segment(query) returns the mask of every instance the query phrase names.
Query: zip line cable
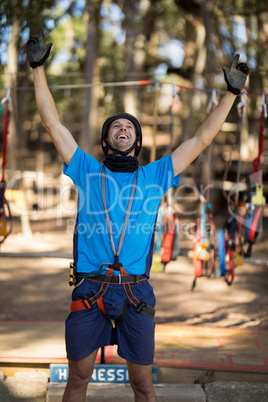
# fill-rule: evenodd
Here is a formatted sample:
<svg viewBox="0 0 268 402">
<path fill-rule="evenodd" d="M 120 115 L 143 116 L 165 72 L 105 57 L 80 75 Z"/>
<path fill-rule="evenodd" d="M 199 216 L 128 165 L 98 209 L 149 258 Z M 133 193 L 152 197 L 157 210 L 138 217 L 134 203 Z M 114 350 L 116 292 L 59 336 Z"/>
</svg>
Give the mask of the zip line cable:
<svg viewBox="0 0 268 402">
<path fill-rule="evenodd" d="M 138 80 L 136 81 L 131 81 L 109 82 L 105 83 L 101 82 L 100 83 L 78 84 L 56 85 L 49 85 L 49 89 L 83 89 L 97 87 L 111 87 L 130 86 L 153 85 L 159 84 L 164 85 L 171 85 L 181 89 L 193 91 L 197 91 L 201 92 L 210 93 L 212 89 L 183 85 L 172 82 L 153 80 Z M 34 91 L 34 85 L 29 87 L 10 87 L 9 89 L 12 91 Z M 249 97 L 261 97 L 264 93 L 248 93 L 245 94 Z M 219 94 L 224 94 L 226 91 L 217 90 L 216 92 Z M 0 90 L 5 91 L 8 89 L 1 87 Z"/>
</svg>

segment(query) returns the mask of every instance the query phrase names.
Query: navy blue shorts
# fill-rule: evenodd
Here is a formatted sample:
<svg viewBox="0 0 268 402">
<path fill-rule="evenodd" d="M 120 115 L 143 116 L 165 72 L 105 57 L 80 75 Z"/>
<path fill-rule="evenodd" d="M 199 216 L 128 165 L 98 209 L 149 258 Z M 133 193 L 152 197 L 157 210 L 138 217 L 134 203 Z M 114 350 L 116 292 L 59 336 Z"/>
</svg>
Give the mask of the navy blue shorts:
<svg viewBox="0 0 268 402">
<path fill-rule="evenodd" d="M 70 313 L 66 320 L 65 327 L 65 333 L 67 356 L 68 360 L 80 360 L 88 356 L 94 351 L 100 347 L 118 344 L 117 352 L 119 356 L 133 363 L 144 365 L 149 365 L 153 363 L 154 353 L 154 342 L 155 324 L 153 318 L 147 316 L 141 313 L 136 312 L 133 305 L 131 305 L 123 321 L 113 328 L 111 321 L 117 319 L 121 314 L 127 297 L 123 285 L 110 284 L 103 297 L 106 314 L 106 316 L 100 311 L 96 302 L 90 310 L 84 310 Z M 148 280 L 144 280 L 139 283 L 130 285 L 134 295 L 139 301 L 143 301 L 151 306 L 155 307 L 155 298 L 153 289 Z M 90 298 L 98 292 L 102 284 L 84 279 L 79 282 L 73 291 L 72 296 L 73 301 L 86 298 Z"/>
</svg>

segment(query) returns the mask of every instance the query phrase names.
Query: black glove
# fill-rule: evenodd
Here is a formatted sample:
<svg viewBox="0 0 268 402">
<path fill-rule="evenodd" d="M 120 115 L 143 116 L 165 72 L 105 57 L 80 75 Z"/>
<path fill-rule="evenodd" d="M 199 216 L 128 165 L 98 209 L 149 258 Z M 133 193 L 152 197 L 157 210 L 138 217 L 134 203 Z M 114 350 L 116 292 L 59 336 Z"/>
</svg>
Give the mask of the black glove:
<svg viewBox="0 0 268 402">
<path fill-rule="evenodd" d="M 38 30 L 38 37 L 34 36 L 31 36 L 25 45 L 28 60 L 32 68 L 35 68 L 43 65 L 45 61 L 48 57 L 52 46 L 52 42 L 48 43 L 45 47 L 44 40 L 44 39 L 42 31 L 39 27 Z"/>
<path fill-rule="evenodd" d="M 241 94 L 241 92 L 245 84 L 248 75 L 250 71 L 246 63 L 239 63 L 238 65 L 238 62 L 240 55 L 236 54 L 232 62 L 230 71 L 225 67 L 223 67 L 224 77 L 227 84 L 227 90 L 233 93 L 233 94 L 237 95 Z"/>
</svg>

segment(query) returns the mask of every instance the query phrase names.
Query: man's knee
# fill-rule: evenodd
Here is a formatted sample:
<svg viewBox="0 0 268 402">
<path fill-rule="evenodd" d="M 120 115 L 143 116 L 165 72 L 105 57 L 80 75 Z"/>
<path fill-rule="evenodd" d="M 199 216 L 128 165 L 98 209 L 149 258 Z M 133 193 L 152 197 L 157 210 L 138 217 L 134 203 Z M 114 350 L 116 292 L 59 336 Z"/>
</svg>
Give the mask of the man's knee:
<svg viewBox="0 0 268 402">
<path fill-rule="evenodd" d="M 74 369 L 69 372 L 68 381 L 75 387 L 79 387 L 86 384 L 90 381 L 91 375 L 91 373 L 85 372 L 81 372 L 81 370 Z"/>
<path fill-rule="evenodd" d="M 139 378 L 135 377 L 137 378 L 130 378 L 130 382 L 133 389 L 137 394 L 147 395 L 152 394 L 154 393 L 152 381 L 150 377 Z"/>
<path fill-rule="evenodd" d="M 72 383 L 75 386 L 79 386 L 87 384 L 90 380 L 93 372 L 95 360 L 97 354 L 97 350 L 91 354 L 91 355 L 84 359 L 77 361 L 69 361 L 69 372 L 68 381 Z"/>
</svg>

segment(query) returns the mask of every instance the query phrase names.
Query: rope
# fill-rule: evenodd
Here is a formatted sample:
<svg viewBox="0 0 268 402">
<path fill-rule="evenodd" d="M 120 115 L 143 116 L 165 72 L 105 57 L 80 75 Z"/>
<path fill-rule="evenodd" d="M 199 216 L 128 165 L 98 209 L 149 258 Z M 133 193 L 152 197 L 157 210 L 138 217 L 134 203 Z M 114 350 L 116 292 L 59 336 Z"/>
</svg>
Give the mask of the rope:
<svg viewBox="0 0 268 402">
<path fill-rule="evenodd" d="M 210 93 L 212 89 L 206 88 L 200 88 L 192 86 L 177 84 L 173 82 L 153 80 L 139 80 L 135 81 L 126 81 L 114 82 L 102 83 L 104 82 L 85 84 L 86 83 L 78 84 L 56 85 L 50 85 L 49 88 L 52 89 L 77 89 L 90 88 L 99 86 L 104 87 L 112 87 L 129 86 L 152 85 L 156 83 L 163 85 L 171 85 L 177 88 L 192 91 L 196 91 L 204 93 Z M 34 86 L 28 87 L 24 87 L 20 86 L 18 87 L 10 87 L 9 90 L 20 91 L 34 91 Z M 246 96 L 250 97 L 255 98 L 259 97 L 263 95 L 262 93 L 248 93 L 247 91 Z M 226 91 L 217 90 L 216 93 L 222 95 L 226 93 Z M 0 90 L 5 91 L 8 89 L 3 87 Z"/>
<path fill-rule="evenodd" d="M 52 85 L 48 87 L 51 89 L 73 89 L 97 87 L 97 86 L 108 87 L 128 86 L 143 85 L 150 85 L 154 83 L 156 81 L 150 80 L 144 80 L 142 81 L 129 81 L 123 82 L 103 83 L 79 84 L 58 85 Z M 10 87 L 11 90 L 24 91 L 34 91 L 34 87 Z M 0 90 L 5 90 L 5 88 L 0 88 Z"/>
<path fill-rule="evenodd" d="M 124 81 L 103 83 L 103 82 L 98 83 L 94 83 L 84 84 L 86 83 L 79 84 L 57 85 L 52 85 L 48 87 L 51 89 L 68 89 L 91 88 L 96 86 L 107 87 L 133 86 L 140 85 L 153 85 L 156 83 L 163 85 L 172 85 L 178 88 L 186 90 L 203 92 L 204 93 L 210 93 L 212 89 L 206 88 L 201 88 L 197 87 L 178 84 L 172 82 L 164 81 L 153 80 L 149 79 L 149 80 Z M 21 87 L 10 87 L 9 90 L 22 91 L 34 91 L 34 87 L 25 87 L 19 86 Z M 266 96 L 262 93 L 249 93 L 247 92 L 246 96 L 254 98 L 259 97 L 263 95 Z M 227 91 L 216 90 L 217 94 L 223 95 Z M 8 89 L 0 86 L 0 90 L 6 91 Z"/>
</svg>

